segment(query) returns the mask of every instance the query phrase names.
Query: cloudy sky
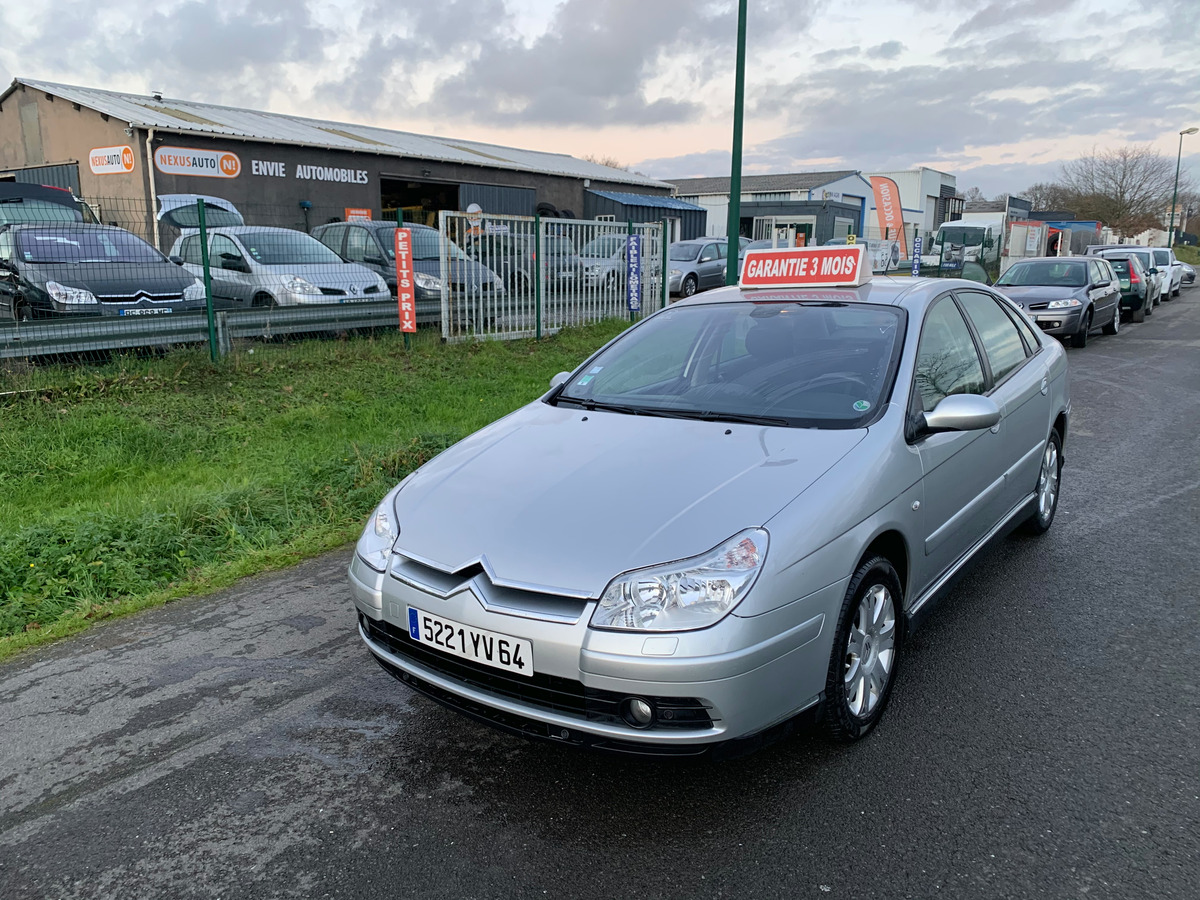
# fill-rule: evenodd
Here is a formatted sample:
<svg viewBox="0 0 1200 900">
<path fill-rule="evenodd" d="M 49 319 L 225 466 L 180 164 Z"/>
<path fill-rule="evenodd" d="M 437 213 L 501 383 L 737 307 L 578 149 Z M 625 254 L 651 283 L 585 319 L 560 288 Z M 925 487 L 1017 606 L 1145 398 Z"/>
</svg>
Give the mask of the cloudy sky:
<svg viewBox="0 0 1200 900">
<path fill-rule="evenodd" d="M 644 173 L 662 178 L 728 174 L 737 4 L 732 0 L 323 0 L 157 0 L 152 4 L 122 0 L 44 0 L 37 4 L 0 3 L 0 78 L 19 76 L 250 107 L 554 151 L 613 157 Z M 1097 149 L 1138 142 L 1174 158 L 1180 129 L 1200 124 L 1200 0 L 750 0 L 744 164 L 749 174 L 843 167 L 874 171 L 928 165 L 957 174 L 960 189 L 978 186 L 991 196 L 1053 176 L 1060 162 Z M 1200 139 L 1184 138 L 1184 166 L 1200 181 Z"/>
</svg>

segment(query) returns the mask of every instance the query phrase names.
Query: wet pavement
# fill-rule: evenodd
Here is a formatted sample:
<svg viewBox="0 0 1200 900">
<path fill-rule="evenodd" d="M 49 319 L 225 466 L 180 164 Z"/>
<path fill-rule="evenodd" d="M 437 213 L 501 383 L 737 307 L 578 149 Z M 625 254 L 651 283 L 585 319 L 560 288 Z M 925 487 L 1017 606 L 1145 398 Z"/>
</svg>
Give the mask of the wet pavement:
<svg viewBox="0 0 1200 900">
<path fill-rule="evenodd" d="M 1192 288 L 1141 324 L 1071 351 L 1074 409 L 1058 520 L 1044 539 L 1007 538 L 988 549 L 911 643 L 888 713 L 868 741 L 843 748 L 808 730 L 748 757 L 719 764 L 635 761 L 528 743 L 465 720 L 410 692 L 378 669 L 358 640 L 344 579 L 348 550 L 249 581 L 214 597 L 183 601 L 120 621 L 0 665 L 0 898 L 536 897 L 1195 898 L 1200 860 L 1200 437 L 1200 291 Z"/>
</svg>

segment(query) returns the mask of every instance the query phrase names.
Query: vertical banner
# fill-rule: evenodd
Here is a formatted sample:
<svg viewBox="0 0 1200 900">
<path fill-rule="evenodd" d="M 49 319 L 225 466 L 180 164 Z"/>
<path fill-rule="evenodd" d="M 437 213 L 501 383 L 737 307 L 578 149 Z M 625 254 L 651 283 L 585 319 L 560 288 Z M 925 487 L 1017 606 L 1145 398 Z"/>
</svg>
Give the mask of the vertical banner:
<svg viewBox="0 0 1200 900">
<path fill-rule="evenodd" d="M 415 291 L 412 260 L 412 231 L 406 228 L 397 228 L 395 232 L 395 256 L 397 280 L 397 298 L 399 310 L 400 330 L 407 333 L 416 331 L 415 308 Z"/>
<path fill-rule="evenodd" d="M 627 300 L 628 308 L 631 313 L 639 312 L 641 308 L 641 293 L 642 271 L 641 236 L 637 235 L 628 235 L 627 240 Z"/>
<path fill-rule="evenodd" d="M 895 240 L 899 243 L 901 258 L 907 258 L 907 242 L 899 190 L 894 180 L 881 176 L 870 176 L 870 182 L 873 190 L 881 236 L 887 240 Z"/>
<path fill-rule="evenodd" d="M 912 259 L 912 276 L 917 278 L 920 274 L 922 245 L 923 238 L 919 235 L 914 238 L 914 245 Z"/>
</svg>

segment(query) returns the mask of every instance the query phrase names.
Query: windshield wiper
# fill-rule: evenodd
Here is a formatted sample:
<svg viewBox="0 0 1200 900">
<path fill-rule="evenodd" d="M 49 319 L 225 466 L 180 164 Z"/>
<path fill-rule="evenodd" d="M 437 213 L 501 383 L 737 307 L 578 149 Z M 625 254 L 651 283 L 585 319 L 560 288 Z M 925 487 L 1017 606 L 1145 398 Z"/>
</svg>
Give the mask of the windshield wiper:
<svg viewBox="0 0 1200 900">
<path fill-rule="evenodd" d="M 555 400 L 556 405 L 563 404 L 571 404 L 588 411 L 605 411 L 631 415 L 665 415 L 665 413 L 650 408 L 601 402 L 588 399 L 573 398 L 559 395 Z"/>
<path fill-rule="evenodd" d="M 790 421 L 784 418 L 759 415 L 724 412 L 683 410 L 672 410 L 663 412 L 676 417 L 708 421 L 717 421 L 744 424 L 778 426 L 787 426 Z"/>
</svg>

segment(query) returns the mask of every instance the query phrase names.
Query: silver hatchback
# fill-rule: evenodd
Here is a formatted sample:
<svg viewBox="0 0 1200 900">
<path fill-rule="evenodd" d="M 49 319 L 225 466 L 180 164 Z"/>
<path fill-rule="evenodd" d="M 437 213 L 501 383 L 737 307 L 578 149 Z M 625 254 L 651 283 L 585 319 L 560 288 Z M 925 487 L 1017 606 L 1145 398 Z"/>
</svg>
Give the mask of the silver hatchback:
<svg viewBox="0 0 1200 900">
<path fill-rule="evenodd" d="M 1020 524 L 1039 534 L 1054 522 L 1070 405 L 1065 351 L 1000 295 L 976 282 L 905 278 L 840 287 L 719 290 L 672 305 L 619 335 L 537 400 L 457 444 L 407 477 L 384 498 L 360 538 L 348 572 L 361 638 L 381 666 L 408 686 L 460 711 L 520 735 L 623 752 L 696 755 L 732 740 L 769 734 L 805 710 L 817 710 L 835 737 L 855 740 L 871 730 L 886 706 L 909 637 L 944 587 L 991 539 Z"/>
<path fill-rule="evenodd" d="M 385 280 L 362 265 L 347 262 L 319 241 L 306 233 L 289 229 L 263 226 L 230 226 L 208 230 L 210 270 L 214 304 L 224 306 L 291 306 L 306 304 L 388 299 L 390 295 Z M 171 258 L 198 277 L 203 277 L 200 235 L 192 232 L 179 237 L 172 248 Z"/>
</svg>

